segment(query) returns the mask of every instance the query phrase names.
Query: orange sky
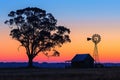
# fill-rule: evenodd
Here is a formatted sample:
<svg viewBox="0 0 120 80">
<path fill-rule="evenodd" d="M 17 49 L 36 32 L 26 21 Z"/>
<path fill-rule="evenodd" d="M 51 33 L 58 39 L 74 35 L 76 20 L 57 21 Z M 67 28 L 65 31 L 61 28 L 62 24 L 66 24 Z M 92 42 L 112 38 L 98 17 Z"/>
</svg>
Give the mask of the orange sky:
<svg viewBox="0 0 120 80">
<path fill-rule="evenodd" d="M 93 54 L 94 45 L 92 41 L 87 41 L 86 39 L 87 37 L 91 37 L 94 33 L 97 33 L 101 35 L 101 41 L 98 45 L 99 57 L 101 62 L 120 62 L 120 39 L 119 35 L 120 33 L 118 28 L 116 28 L 120 26 L 120 24 L 115 22 L 115 21 L 110 21 L 104 22 L 106 21 L 99 22 L 94 23 L 96 22 L 89 21 L 91 22 L 80 22 L 79 24 L 68 22 L 70 23 L 64 23 L 64 25 L 68 25 L 70 27 L 71 31 L 70 37 L 72 41 L 71 43 L 67 43 L 63 45 L 63 47 L 57 49 L 59 50 L 61 54 L 60 57 L 52 57 L 48 59 L 46 56 L 40 53 L 34 60 L 34 61 L 41 62 L 64 62 L 66 60 L 71 60 L 75 54 L 82 53 L 90 53 L 92 56 Z M 7 25 L 5 25 L 3 24 L 0 30 L 1 33 L 2 31 L 2 34 L 0 34 L 1 37 L 0 42 L 0 61 L 7 62 L 5 61 L 9 62 L 20 61 L 26 61 L 28 60 L 26 55 L 25 52 L 24 48 L 20 47 L 18 51 L 18 48 L 20 44 L 9 36 L 9 32 L 10 30 Z M 104 26 L 109 26 L 109 29 L 105 29 L 107 28 Z M 99 28 L 95 29 L 95 27 L 96 26 Z M 91 26 L 90 28 L 87 26 Z M 112 22 L 112 24 L 108 24 L 111 23 Z M 61 24 L 60 22 L 59 24 Z M 100 27 L 101 26 L 103 27 Z"/>
</svg>

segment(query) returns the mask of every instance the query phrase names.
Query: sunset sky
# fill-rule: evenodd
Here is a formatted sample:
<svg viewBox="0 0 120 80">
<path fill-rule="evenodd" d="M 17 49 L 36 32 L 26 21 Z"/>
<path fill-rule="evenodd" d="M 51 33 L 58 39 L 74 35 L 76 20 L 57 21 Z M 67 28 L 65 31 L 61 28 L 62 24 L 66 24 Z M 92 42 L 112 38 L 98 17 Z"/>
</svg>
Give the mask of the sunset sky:
<svg viewBox="0 0 120 80">
<path fill-rule="evenodd" d="M 96 33 L 101 35 L 101 41 L 98 45 L 99 57 L 101 62 L 112 62 L 116 63 L 120 62 L 120 0 L 0 0 L 0 62 L 21 62 L 25 61 L 26 62 L 28 61 L 24 48 L 20 47 L 18 51 L 18 48 L 20 44 L 20 43 L 9 36 L 10 30 L 10 28 L 3 22 L 8 19 L 10 18 L 7 16 L 10 11 L 14 11 L 18 9 L 22 9 L 28 7 L 37 7 L 46 10 L 47 13 L 52 13 L 53 15 L 57 20 L 57 25 L 61 25 L 66 27 L 70 29 L 71 31 L 70 37 L 72 42 L 64 44 L 62 47 L 57 49 L 61 54 L 60 57 L 52 57 L 48 59 L 46 56 L 41 53 L 34 59 L 34 61 L 41 62 L 63 62 L 67 60 L 71 60 L 75 55 L 76 54 L 88 53 L 92 56 L 93 55 L 94 45 L 92 41 L 87 41 L 86 39 Z"/>
</svg>

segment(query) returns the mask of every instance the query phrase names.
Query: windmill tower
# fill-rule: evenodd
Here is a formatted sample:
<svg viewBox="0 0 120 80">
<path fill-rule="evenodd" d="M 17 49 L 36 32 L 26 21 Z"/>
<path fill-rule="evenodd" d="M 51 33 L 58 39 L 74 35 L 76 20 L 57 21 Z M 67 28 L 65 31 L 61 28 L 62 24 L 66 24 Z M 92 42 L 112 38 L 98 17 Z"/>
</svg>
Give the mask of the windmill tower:
<svg viewBox="0 0 120 80">
<path fill-rule="evenodd" d="M 94 45 L 93 57 L 95 61 L 95 64 L 98 63 L 99 63 L 99 59 L 98 50 L 97 44 L 101 41 L 101 36 L 98 34 L 93 34 L 92 38 L 89 38 L 88 36 L 87 41 L 93 40 L 91 41 L 95 44 Z"/>
</svg>

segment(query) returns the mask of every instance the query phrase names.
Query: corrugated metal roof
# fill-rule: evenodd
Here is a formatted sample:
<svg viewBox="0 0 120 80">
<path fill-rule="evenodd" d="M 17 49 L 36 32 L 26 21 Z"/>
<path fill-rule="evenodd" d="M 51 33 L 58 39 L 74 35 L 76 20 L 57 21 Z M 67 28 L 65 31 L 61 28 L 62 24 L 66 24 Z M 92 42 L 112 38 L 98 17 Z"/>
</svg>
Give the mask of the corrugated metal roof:
<svg viewBox="0 0 120 80">
<path fill-rule="evenodd" d="M 76 54 L 74 58 L 73 56 L 72 62 L 75 61 L 84 61 L 88 56 L 89 58 L 90 54 Z"/>
</svg>

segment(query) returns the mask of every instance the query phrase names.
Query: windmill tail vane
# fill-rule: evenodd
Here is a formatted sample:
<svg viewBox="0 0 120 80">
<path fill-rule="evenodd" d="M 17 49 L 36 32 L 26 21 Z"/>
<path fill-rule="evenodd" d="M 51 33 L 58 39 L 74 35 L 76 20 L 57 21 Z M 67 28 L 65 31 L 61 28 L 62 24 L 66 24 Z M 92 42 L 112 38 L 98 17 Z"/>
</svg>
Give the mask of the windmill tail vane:
<svg viewBox="0 0 120 80">
<path fill-rule="evenodd" d="M 92 38 L 88 37 L 87 40 L 88 41 L 92 40 Z"/>
</svg>

